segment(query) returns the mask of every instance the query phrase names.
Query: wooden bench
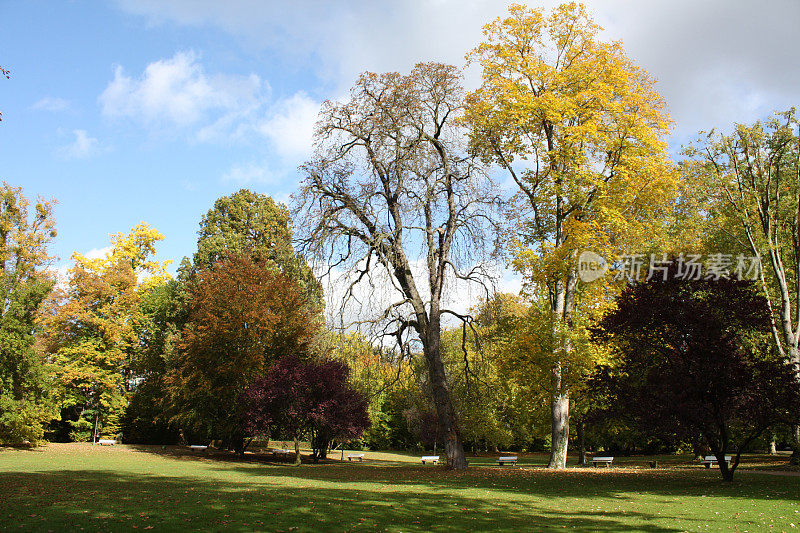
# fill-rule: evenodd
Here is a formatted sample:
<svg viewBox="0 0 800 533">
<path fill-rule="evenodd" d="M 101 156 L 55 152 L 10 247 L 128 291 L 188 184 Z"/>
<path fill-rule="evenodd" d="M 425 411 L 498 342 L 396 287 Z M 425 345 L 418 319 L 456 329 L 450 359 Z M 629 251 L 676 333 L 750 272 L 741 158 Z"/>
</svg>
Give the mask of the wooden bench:
<svg viewBox="0 0 800 533">
<path fill-rule="evenodd" d="M 500 466 L 502 466 L 506 464 L 516 465 L 518 460 L 518 456 L 500 456 L 497 461 Z"/>
<path fill-rule="evenodd" d="M 600 464 L 603 464 L 610 468 L 612 465 L 614 457 L 608 456 L 604 457 L 594 457 L 591 459 L 592 465 L 596 467 Z"/>
<path fill-rule="evenodd" d="M 116 444 L 116 440 L 110 439 L 99 439 L 96 443 L 102 446 L 103 445 L 114 445 Z"/>
<path fill-rule="evenodd" d="M 193 451 L 206 451 L 208 448 L 208 446 L 206 445 L 190 445 L 189 448 Z"/>
<path fill-rule="evenodd" d="M 358 459 L 360 462 L 364 460 L 363 459 L 365 454 L 364 453 L 360 453 L 358 454 L 349 454 L 347 455 L 348 461 L 353 461 L 351 460 Z"/>
<path fill-rule="evenodd" d="M 437 464 L 439 460 L 439 456 L 438 455 L 436 456 L 422 456 L 421 459 L 422 464 L 427 464 L 425 463 L 430 462 L 434 464 Z"/>
<path fill-rule="evenodd" d="M 716 456 L 710 455 L 712 456 L 705 456 L 701 463 L 706 467 L 704 468 L 709 468 L 713 465 L 718 465 L 718 460 Z M 732 456 L 725 456 L 725 461 L 730 468 L 730 463 L 732 459 Z"/>
</svg>

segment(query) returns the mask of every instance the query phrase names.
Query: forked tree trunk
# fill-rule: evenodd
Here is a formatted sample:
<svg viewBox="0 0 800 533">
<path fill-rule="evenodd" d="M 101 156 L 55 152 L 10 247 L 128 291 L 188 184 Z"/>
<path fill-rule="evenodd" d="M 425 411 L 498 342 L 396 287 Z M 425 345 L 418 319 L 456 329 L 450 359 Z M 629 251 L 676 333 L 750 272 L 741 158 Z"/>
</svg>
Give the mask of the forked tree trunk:
<svg viewBox="0 0 800 533">
<path fill-rule="evenodd" d="M 551 453 L 548 468 L 559 469 L 565 468 L 568 451 L 569 429 L 569 390 L 568 385 L 564 380 L 561 355 L 556 360 L 551 370 L 551 423 L 552 427 L 551 438 Z M 554 326 L 554 339 L 562 339 L 557 324 L 562 321 L 571 327 L 571 317 L 574 293 L 577 278 L 572 274 L 565 285 L 561 280 L 557 282 L 551 293 L 551 303 L 556 322 Z M 562 346 L 553 346 L 558 354 L 569 355 L 572 349 L 571 342 L 567 338 Z"/>
</svg>

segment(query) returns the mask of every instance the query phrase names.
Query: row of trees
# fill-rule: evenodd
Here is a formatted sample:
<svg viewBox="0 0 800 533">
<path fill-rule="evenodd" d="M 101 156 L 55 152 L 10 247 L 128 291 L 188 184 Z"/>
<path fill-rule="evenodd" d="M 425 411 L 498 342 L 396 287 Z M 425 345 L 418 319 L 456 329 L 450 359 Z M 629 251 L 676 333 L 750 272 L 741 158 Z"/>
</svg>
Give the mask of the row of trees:
<svg viewBox="0 0 800 533">
<path fill-rule="evenodd" d="M 460 88 L 460 74 L 451 66 L 432 63 L 418 64 L 409 75 L 367 73 L 360 78 L 347 101 L 326 103 L 317 128 L 315 157 L 301 169 L 306 176 L 296 197 L 304 251 L 325 265 L 349 269 L 352 284 L 388 277 L 394 285 L 394 298 L 371 324 L 373 333 L 396 339 L 399 347 L 416 340 L 426 362 L 427 380 L 451 468 L 466 466 L 453 396 L 453 379 L 442 353 L 442 318 L 449 316 L 474 329 L 474 319 L 445 306 L 442 294 L 449 280 L 486 284 L 486 261 L 501 251 L 525 281 L 530 320 L 524 325 L 530 345 L 520 346 L 522 365 L 545 369 L 549 383 L 551 467 L 562 468 L 566 462 L 571 402 L 595 367 L 613 354 L 590 340 L 590 327 L 601 319 L 625 284 L 623 276 L 582 285 L 578 279 L 579 252 L 592 249 L 613 264 L 624 258 L 698 253 L 730 258 L 748 252 L 771 260 L 760 281 L 771 319 L 775 347 L 797 364 L 796 280 L 798 200 L 796 119 L 791 111 L 769 126 L 739 127 L 734 137 L 712 136 L 686 152 L 689 158 L 679 167 L 668 158 L 665 139 L 671 125 L 651 77 L 627 58 L 620 43 L 600 41 L 598 28 L 581 5 L 570 2 L 549 12 L 514 5 L 507 16 L 485 26 L 485 41 L 467 56 L 483 70 L 482 86 L 467 95 Z M 514 190 L 511 197 L 500 197 L 485 173 L 487 163 L 507 173 Z M 587 408 L 578 404 L 578 425 Z M 345 299 L 357 297 L 350 284 Z"/>
<path fill-rule="evenodd" d="M 615 299 L 632 281 L 616 275 L 585 284 L 578 279 L 578 257 L 586 249 L 602 255 L 614 266 L 626 257 L 696 253 L 731 258 L 742 252 L 769 259 L 758 280 L 776 360 L 798 361 L 798 228 L 800 209 L 797 121 L 793 110 L 764 125 L 739 126 L 731 136 L 713 134 L 686 149 L 686 161 L 675 166 L 666 153 L 670 123 L 651 77 L 627 58 L 620 43 L 599 40 L 599 29 L 581 4 L 569 3 L 548 12 L 516 5 L 485 28 L 485 40 L 467 57 L 482 68 L 482 86 L 467 95 L 454 66 L 422 62 L 408 74 L 362 74 L 346 101 L 324 103 L 317 126 L 314 156 L 300 168 L 304 178 L 293 202 L 300 251 L 293 249 L 289 211 L 268 198 L 246 190 L 219 200 L 201 222 L 197 254 L 181 263 L 177 280 L 166 279 L 164 265 L 151 260 L 159 234 L 145 224 L 112 239 L 112 253 L 94 261 L 77 255 L 67 283 L 44 303 L 38 361 L 55 364 L 55 371 L 42 373 L 64 385 L 53 399 L 61 406 L 62 432 L 77 438 L 122 427 L 153 434 L 153 421 L 220 439 L 241 451 L 254 426 L 246 418 L 277 421 L 270 370 L 282 356 L 295 355 L 297 364 L 331 356 L 351 364 L 350 384 L 368 397 L 372 442 L 442 441 L 450 468 L 465 468 L 464 441 L 500 445 L 549 425 L 550 467 L 564 468 L 572 419 L 581 442 L 599 408 L 588 386 L 596 369 L 619 364 L 624 348 L 591 331 L 614 313 Z M 322 289 L 306 259 L 343 284 L 339 324 L 349 335 L 328 334 L 322 322 Z M 522 297 L 491 297 L 495 262 L 509 263 L 526 281 Z M 469 284 L 486 290 L 485 303 L 471 315 L 448 305 L 447 290 Z M 390 284 L 387 303 L 371 293 L 378 284 Z M 498 187 L 489 174 L 506 175 L 511 191 Z M 450 318 L 462 326 L 450 331 L 443 326 Z M 246 398 L 267 402 L 256 409 Z M 310 434 L 331 434 L 317 426 Z M 46 202 L 41 215 L 51 221 Z"/>
</svg>

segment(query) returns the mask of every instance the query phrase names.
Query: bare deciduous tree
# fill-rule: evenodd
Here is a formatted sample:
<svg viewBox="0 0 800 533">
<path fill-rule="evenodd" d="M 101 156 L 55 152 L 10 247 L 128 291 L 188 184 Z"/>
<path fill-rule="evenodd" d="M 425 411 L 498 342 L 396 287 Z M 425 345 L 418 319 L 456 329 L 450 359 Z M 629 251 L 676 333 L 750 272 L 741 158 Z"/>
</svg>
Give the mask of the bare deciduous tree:
<svg viewBox="0 0 800 533">
<path fill-rule="evenodd" d="M 467 323 L 470 318 L 454 310 L 443 308 L 443 295 L 447 284 L 456 281 L 484 283 L 489 279 L 484 260 L 494 233 L 488 232 L 495 203 L 490 182 L 475 159 L 465 153 L 462 133 L 456 123 L 464 102 L 459 73 L 455 67 L 436 63 L 417 64 L 409 75 L 364 73 L 358 80 L 347 103 L 325 102 L 317 127 L 315 156 L 302 167 L 305 176 L 294 202 L 298 233 L 305 253 L 331 270 L 346 270 L 349 282 L 341 306 L 355 297 L 354 288 L 378 275 L 390 280 L 396 297 L 371 318 L 371 324 L 380 324 L 382 335 L 395 338 L 403 346 L 412 338 L 420 342 L 427 366 L 430 389 L 445 442 L 448 467 L 458 469 L 467 467 L 441 354 L 440 336 L 443 315 L 451 315 Z"/>
</svg>

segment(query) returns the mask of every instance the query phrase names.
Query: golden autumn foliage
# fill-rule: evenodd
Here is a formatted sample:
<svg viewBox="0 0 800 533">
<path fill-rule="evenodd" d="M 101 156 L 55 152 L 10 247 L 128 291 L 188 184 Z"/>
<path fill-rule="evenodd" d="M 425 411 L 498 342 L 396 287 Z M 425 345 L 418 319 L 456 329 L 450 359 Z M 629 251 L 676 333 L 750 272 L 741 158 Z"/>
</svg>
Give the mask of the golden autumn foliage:
<svg viewBox="0 0 800 533">
<path fill-rule="evenodd" d="M 531 336 L 531 354 L 549 350 L 553 421 L 553 453 L 550 466 L 563 467 L 566 456 L 571 367 L 582 323 L 604 309 L 614 290 L 601 280 L 584 286 L 578 280 L 578 255 L 588 249 L 614 262 L 621 254 L 651 252 L 677 189 L 677 174 L 667 154 L 666 138 L 670 125 L 663 100 L 655 90 L 653 78 L 627 57 L 620 42 L 605 42 L 599 39 L 600 27 L 592 20 L 584 6 L 575 2 L 558 6 L 549 13 L 540 8 L 511 5 L 508 16 L 484 26 L 485 40 L 467 56 L 483 68 L 483 84 L 468 96 L 464 121 L 471 130 L 471 149 L 507 172 L 518 188 L 511 202 L 509 236 L 512 266 L 525 278 L 529 294 L 545 302 L 544 319 L 535 321 L 549 326 L 551 334 Z"/>
<path fill-rule="evenodd" d="M 78 419 L 77 424 L 82 428 L 74 435 L 84 438 L 95 417 L 103 434 L 114 435 L 119 427 L 119 419 L 127 403 L 125 394 L 129 360 L 138 341 L 135 325 L 142 319 L 138 305 L 142 296 L 150 287 L 161 283 L 167 278 L 166 267 L 169 263 L 154 261 L 155 243 L 164 237 L 144 222 L 131 229 L 129 234 L 118 233 L 111 236 L 111 250 L 100 258 L 89 258 L 79 253 L 73 255 L 75 265 L 69 271 L 66 286 L 55 291 L 50 303 L 50 314 L 45 318 L 47 350 L 52 354 L 56 369 L 56 376 L 64 388 L 64 406 L 75 405 L 91 417 L 91 421 Z"/>
<path fill-rule="evenodd" d="M 506 17 L 485 26 L 486 39 L 468 57 L 482 66 L 483 86 L 469 95 L 466 121 L 473 131 L 471 144 L 483 157 L 509 171 L 520 188 L 514 203 L 525 216 L 519 218 L 522 236 L 515 244 L 515 266 L 533 280 L 549 283 L 554 275 L 566 276 L 575 268 L 576 254 L 586 248 L 611 257 L 625 251 L 638 250 L 644 236 L 653 237 L 658 215 L 677 188 L 677 176 L 667 154 L 665 138 L 670 126 L 663 100 L 654 88 L 655 80 L 626 56 L 620 42 L 605 43 L 598 39 L 599 28 L 579 3 L 561 5 L 550 13 L 514 4 Z"/>
</svg>

